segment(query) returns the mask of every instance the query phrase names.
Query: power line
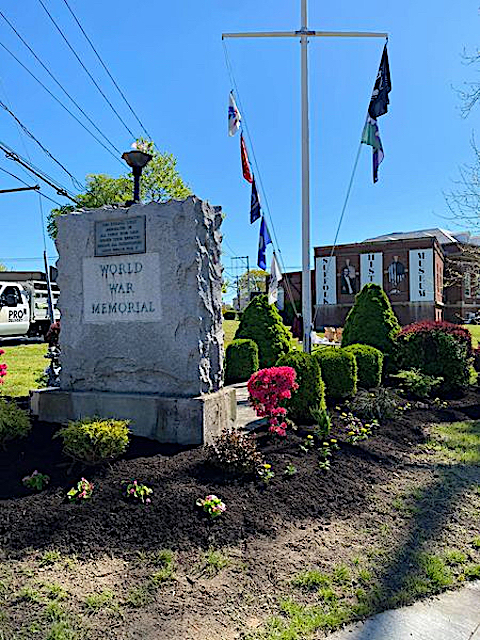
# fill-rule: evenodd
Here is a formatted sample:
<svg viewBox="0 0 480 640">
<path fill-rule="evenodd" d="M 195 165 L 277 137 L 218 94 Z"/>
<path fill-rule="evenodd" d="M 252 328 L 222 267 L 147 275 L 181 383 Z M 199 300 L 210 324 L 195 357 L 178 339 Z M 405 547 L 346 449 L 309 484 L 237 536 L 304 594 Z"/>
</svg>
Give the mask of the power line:
<svg viewBox="0 0 480 640">
<path fill-rule="evenodd" d="M 50 176 L 45 172 L 34 165 L 4 143 L 0 140 L 0 149 L 5 153 L 7 157 L 12 159 L 38 177 L 48 185 L 56 190 L 58 194 L 68 198 L 77 204 L 76 198 L 60 183 Z"/>
<path fill-rule="evenodd" d="M 69 48 L 92 82 L 110 107 L 119 120 L 132 137 L 134 140 L 136 137 L 120 115 L 110 101 L 94 78 L 85 65 L 75 50 L 72 46 L 60 27 L 48 10 L 42 0 L 37 0 L 41 5 L 54 25 Z"/>
<path fill-rule="evenodd" d="M 40 79 L 21 62 L 17 56 L 0 41 L 0 46 L 13 58 L 56 102 L 79 124 L 113 157 L 123 166 L 123 164 L 118 156 L 113 153 L 95 134 L 91 132 L 89 128 L 67 107 L 62 103 L 60 99 L 56 97 Z M 120 155 L 120 152 L 97 127 L 93 125 L 109 143 L 116 152 Z M 90 120 L 85 113 L 68 93 L 62 88 L 69 97 L 86 118 Z"/>
<path fill-rule="evenodd" d="M 23 184 L 27 186 L 29 186 L 27 182 L 2 167 L 0 167 L 0 171 L 4 172 L 4 173 L 9 175 L 17 180 Z M 47 199 L 57 205 L 57 206 L 62 207 L 63 205 L 57 201 L 40 191 L 37 192 L 43 197 Z"/>
<path fill-rule="evenodd" d="M 117 83 L 87 34 L 81 24 L 79 20 L 71 8 L 67 0 L 63 0 L 68 9 L 96 56 L 99 61 L 111 80 L 130 110 L 133 115 L 149 139 L 154 140 L 141 121 L 126 97 L 124 93 Z"/>
<path fill-rule="evenodd" d="M 68 170 L 61 162 L 54 157 L 51 153 L 31 132 L 19 119 L 13 112 L 9 107 L 0 100 L 0 105 L 16 122 L 26 135 L 27 135 L 41 148 L 44 153 L 54 161 L 57 165 L 61 167 L 66 174 L 71 178 L 74 185 L 81 190 L 85 189 L 85 186 L 72 174 Z"/>
</svg>

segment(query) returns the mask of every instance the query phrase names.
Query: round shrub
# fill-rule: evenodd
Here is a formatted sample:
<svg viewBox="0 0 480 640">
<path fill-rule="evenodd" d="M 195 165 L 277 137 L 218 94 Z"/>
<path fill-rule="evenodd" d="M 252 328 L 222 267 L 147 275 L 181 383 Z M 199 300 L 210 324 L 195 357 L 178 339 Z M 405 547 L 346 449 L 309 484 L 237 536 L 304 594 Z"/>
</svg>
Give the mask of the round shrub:
<svg viewBox="0 0 480 640">
<path fill-rule="evenodd" d="M 325 392 L 328 399 L 335 400 L 341 400 L 355 395 L 357 388 L 357 363 L 354 355 L 345 349 L 332 347 L 320 347 L 312 353 L 319 363 L 322 379 L 325 385 Z"/>
<path fill-rule="evenodd" d="M 400 326 L 391 306 L 389 299 L 381 287 L 373 282 L 365 285 L 356 297 L 354 305 L 348 314 L 346 319 L 342 337 L 342 347 L 347 347 L 354 344 L 365 344 L 375 347 L 387 356 L 393 356 L 395 348 L 395 339 L 400 330 Z"/>
<path fill-rule="evenodd" d="M 416 333 L 422 332 L 439 331 L 453 336 L 466 347 L 467 356 L 470 357 L 474 355 L 474 352 L 472 342 L 472 337 L 470 331 L 462 326 L 457 324 L 445 321 L 435 321 L 427 320 L 410 324 L 402 328 L 399 334 L 399 338 Z"/>
<path fill-rule="evenodd" d="M 26 412 L 19 408 L 14 401 L 6 401 L 0 397 L 0 446 L 4 446 L 7 441 L 17 438 L 22 438 L 27 436 L 31 429 L 31 425 L 30 420 Z"/>
<path fill-rule="evenodd" d="M 311 425 L 316 421 L 312 415 L 311 411 L 326 409 L 325 398 L 325 388 L 322 379 L 318 362 L 314 356 L 298 350 L 294 350 L 281 356 L 278 360 L 275 366 L 288 366 L 293 368 L 297 372 L 296 381 L 299 386 L 297 390 L 293 392 L 291 398 L 285 401 L 285 405 L 290 419 L 297 424 Z"/>
<path fill-rule="evenodd" d="M 251 339 L 257 343 L 259 352 L 259 365 L 261 369 L 274 366 L 278 358 L 292 349 L 292 341 L 290 332 L 284 324 L 275 305 L 270 305 L 266 293 L 254 298 L 244 310 L 240 323 L 235 335 L 235 339 Z"/>
<path fill-rule="evenodd" d="M 116 458 L 125 452 L 129 444 L 128 420 L 102 419 L 96 417 L 88 417 L 81 420 L 71 422 L 57 432 L 54 437 L 61 437 L 63 441 L 63 451 L 70 457 L 84 464 L 93 465 L 104 463 Z"/>
<path fill-rule="evenodd" d="M 382 352 L 374 347 L 362 344 L 353 344 L 344 349 L 354 355 L 356 360 L 358 373 L 358 386 L 367 389 L 379 386 L 381 382 L 382 371 L 384 356 Z"/>
<path fill-rule="evenodd" d="M 223 314 L 223 318 L 226 320 L 236 320 L 237 316 L 236 312 L 233 310 L 226 310 Z"/>
<path fill-rule="evenodd" d="M 446 394 L 463 392 L 469 384 L 470 374 L 469 370 L 471 359 L 468 355 L 468 345 L 464 339 L 460 339 L 449 331 L 445 331 L 441 323 L 417 323 L 423 326 L 409 325 L 408 331 L 402 332 L 398 339 L 398 362 L 402 369 L 408 370 L 417 369 L 425 375 L 444 378 L 438 390 L 440 394 Z"/>
<path fill-rule="evenodd" d="M 230 384 L 236 382 L 247 381 L 253 373 L 259 369 L 258 345 L 252 340 L 248 339 L 238 339 L 233 341 L 226 347 L 225 360 L 225 383 Z"/>
</svg>

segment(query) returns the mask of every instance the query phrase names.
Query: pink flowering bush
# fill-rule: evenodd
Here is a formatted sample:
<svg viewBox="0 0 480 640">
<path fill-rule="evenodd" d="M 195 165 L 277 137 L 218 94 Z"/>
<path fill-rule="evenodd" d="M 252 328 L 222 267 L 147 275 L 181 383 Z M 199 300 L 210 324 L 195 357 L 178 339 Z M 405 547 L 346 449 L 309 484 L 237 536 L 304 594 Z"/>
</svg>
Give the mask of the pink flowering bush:
<svg viewBox="0 0 480 640">
<path fill-rule="evenodd" d="M 82 477 L 75 487 L 74 487 L 67 492 L 67 496 L 69 501 L 81 501 L 90 499 L 92 496 L 94 485 L 86 479 Z"/>
<path fill-rule="evenodd" d="M 3 379 L 7 374 L 7 365 L 2 363 L 0 363 L 0 383 L 1 385 L 4 381 Z M 4 354 L 5 353 L 1 348 L 0 351 L 0 356 Z"/>
<path fill-rule="evenodd" d="M 282 405 L 285 400 L 290 399 L 292 391 L 298 390 L 298 384 L 295 382 L 296 378 L 296 371 L 291 367 L 283 366 L 281 367 L 275 367 L 259 370 L 251 376 L 248 382 L 248 389 L 251 403 L 256 412 L 257 416 L 268 418 L 270 433 L 280 436 L 286 436 L 286 432 L 287 424 L 285 420 L 287 409 Z"/>
</svg>

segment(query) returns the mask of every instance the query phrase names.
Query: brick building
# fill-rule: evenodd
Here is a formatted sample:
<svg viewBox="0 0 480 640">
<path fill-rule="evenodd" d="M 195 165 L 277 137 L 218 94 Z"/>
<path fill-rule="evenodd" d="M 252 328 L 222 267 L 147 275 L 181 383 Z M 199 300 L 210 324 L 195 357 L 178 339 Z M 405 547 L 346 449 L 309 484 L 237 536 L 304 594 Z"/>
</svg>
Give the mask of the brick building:
<svg viewBox="0 0 480 640">
<path fill-rule="evenodd" d="M 359 243 L 339 245 L 333 251 L 331 246 L 318 247 L 314 248 L 315 268 L 312 274 L 312 289 L 314 325 L 316 329 L 326 326 L 342 326 L 358 292 L 365 284 L 372 282 L 381 285 L 387 294 L 401 325 L 425 319 L 463 322 L 480 308 L 480 271 L 472 252 L 475 246 L 480 253 L 480 238 L 472 236 L 468 233 L 455 234 L 441 229 L 429 229 L 410 232 L 392 234 L 369 239 Z M 301 301 L 301 273 L 285 274 L 298 306 Z"/>
</svg>

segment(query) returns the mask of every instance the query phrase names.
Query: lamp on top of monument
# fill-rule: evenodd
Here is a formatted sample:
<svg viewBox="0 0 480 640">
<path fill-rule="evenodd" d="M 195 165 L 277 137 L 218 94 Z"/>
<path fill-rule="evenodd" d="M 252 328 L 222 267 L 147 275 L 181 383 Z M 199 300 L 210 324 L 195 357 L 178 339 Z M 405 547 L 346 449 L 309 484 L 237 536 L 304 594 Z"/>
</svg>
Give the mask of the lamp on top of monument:
<svg viewBox="0 0 480 640">
<path fill-rule="evenodd" d="M 140 179 L 143 169 L 153 157 L 152 155 L 146 152 L 147 147 L 140 142 L 136 142 L 132 144 L 132 150 L 128 152 L 123 153 L 122 158 L 132 169 L 134 180 L 134 185 L 133 202 L 135 203 L 140 201 Z"/>
</svg>

